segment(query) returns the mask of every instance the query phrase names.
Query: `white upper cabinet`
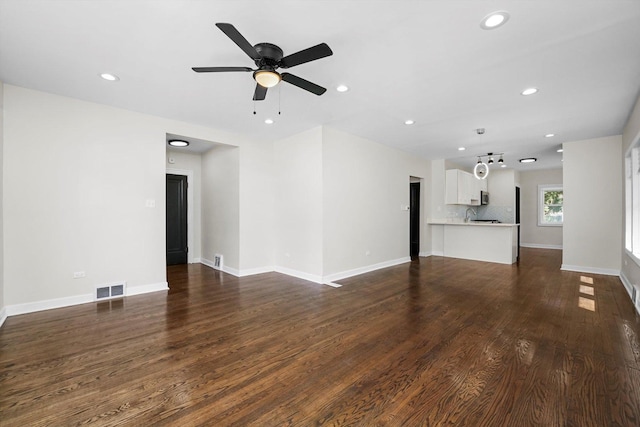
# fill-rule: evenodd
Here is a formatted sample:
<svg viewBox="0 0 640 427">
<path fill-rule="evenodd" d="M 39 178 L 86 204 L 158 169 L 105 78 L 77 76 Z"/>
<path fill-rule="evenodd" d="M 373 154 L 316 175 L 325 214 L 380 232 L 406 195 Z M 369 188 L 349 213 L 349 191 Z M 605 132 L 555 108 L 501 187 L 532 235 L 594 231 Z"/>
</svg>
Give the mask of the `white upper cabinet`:
<svg viewBox="0 0 640 427">
<path fill-rule="evenodd" d="M 474 175 L 458 169 L 446 170 L 445 189 L 445 204 L 456 204 L 476 206 L 481 204 L 480 195 L 480 191 L 486 191 L 487 187 L 486 180 L 477 180 Z"/>
</svg>

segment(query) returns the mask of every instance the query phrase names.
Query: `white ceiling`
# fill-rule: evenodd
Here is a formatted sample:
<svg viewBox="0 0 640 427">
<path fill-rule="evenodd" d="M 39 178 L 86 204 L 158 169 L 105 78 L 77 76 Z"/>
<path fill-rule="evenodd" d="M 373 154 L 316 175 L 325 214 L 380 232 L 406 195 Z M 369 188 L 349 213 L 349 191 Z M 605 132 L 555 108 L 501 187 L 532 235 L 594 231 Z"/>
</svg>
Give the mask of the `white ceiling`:
<svg viewBox="0 0 640 427">
<path fill-rule="evenodd" d="M 640 0 L 437 1 L 283 0 L 261 1 L 129 1 L 0 0 L 0 79 L 7 83 L 235 132 L 263 140 L 279 139 L 319 125 L 326 125 L 430 159 L 446 158 L 472 166 L 476 155 L 504 151 L 506 164 L 515 168 L 518 157 L 539 157 L 539 163 L 518 169 L 561 167 L 560 156 L 555 150 L 564 142 L 620 134 L 640 89 Z M 269 91 L 264 102 L 251 101 L 255 84 L 250 73 L 196 74 L 191 66 L 254 66 L 251 60 L 214 25 L 216 21 L 232 23 L 250 43 L 271 42 L 281 47 L 286 55 L 325 41 L 333 49 L 333 56 L 286 70 L 329 89 L 320 98 L 284 82 Z M 480 19 L 495 10 L 506 10 L 512 16 L 505 26 L 489 31 L 480 28 Z M 121 80 L 112 84 L 97 77 L 102 71 L 117 74 Z M 519 93 L 531 85 L 540 89 L 538 94 L 526 98 Z M 341 83 L 351 87 L 347 93 L 338 93 L 334 88 Z M 486 128 L 484 136 L 476 135 L 475 128 Z M 408 117 L 416 122 L 412 127 L 403 124 Z M 264 125 L 265 118 L 272 118 L 276 123 Z M 457 147 L 468 147 L 461 155 Z"/>
</svg>

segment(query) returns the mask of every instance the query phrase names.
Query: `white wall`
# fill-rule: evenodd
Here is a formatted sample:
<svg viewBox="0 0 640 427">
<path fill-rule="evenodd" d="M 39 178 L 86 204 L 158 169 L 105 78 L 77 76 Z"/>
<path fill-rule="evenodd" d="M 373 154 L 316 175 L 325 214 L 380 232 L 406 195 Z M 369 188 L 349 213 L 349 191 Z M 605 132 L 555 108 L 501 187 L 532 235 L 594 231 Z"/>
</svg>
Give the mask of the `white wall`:
<svg viewBox="0 0 640 427">
<path fill-rule="evenodd" d="M 275 236 L 275 262 L 277 270 L 318 282 L 322 282 L 323 266 L 323 209 L 322 128 L 318 127 L 274 143 L 275 183 Z"/>
<path fill-rule="evenodd" d="M 202 155 L 187 153 L 175 150 L 167 150 L 167 173 L 173 173 L 174 170 L 178 174 L 182 174 L 182 171 L 190 172 L 191 179 L 188 183 L 189 193 L 193 195 L 193 200 L 188 200 L 188 204 L 187 208 L 189 219 L 188 239 L 189 255 L 190 262 L 198 262 L 201 257 L 201 236 L 202 232 L 201 227 L 201 209 L 202 211 L 201 199 L 202 177 L 201 173 Z M 173 159 L 174 163 L 168 163 L 169 158 Z"/>
<path fill-rule="evenodd" d="M 44 300 L 91 294 L 96 285 L 125 280 L 130 287 L 165 284 L 164 176 L 165 132 L 159 131 L 151 117 L 122 110 L 5 85 L 4 148 L 4 188 L 5 302 L 8 306 Z M 84 271 L 86 278 L 73 279 L 73 272 Z M 155 208 L 145 207 L 147 199 L 155 201 Z"/>
<path fill-rule="evenodd" d="M 621 170 L 623 163 L 621 135 L 601 138 L 563 143 L 564 224 L 563 229 L 563 269 L 618 275 L 621 267 L 621 257 L 620 252 L 623 242 L 621 230 L 623 226 L 622 216 L 623 198 L 622 175 Z"/>
<path fill-rule="evenodd" d="M 562 240 L 563 228 L 554 226 L 538 226 L 538 186 L 548 184 L 563 184 L 563 172 L 561 168 L 557 169 L 526 171 L 520 173 L 521 203 L 521 215 L 520 220 L 521 241 L 523 246 L 561 248 L 562 246 Z"/>
<path fill-rule="evenodd" d="M 223 255 L 223 269 L 239 276 L 240 263 L 239 238 L 240 234 L 239 199 L 239 185 L 240 181 L 239 162 L 239 148 L 219 145 L 202 155 L 202 249 L 201 256 L 204 263 L 213 264 L 215 254 Z"/>
<path fill-rule="evenodd" d="M 323 272 L 326 276 L 368 266 L 407 259 L 409 255 L 409 210 L 401 210 L 401 206 L 409 206 L 410 176 L 428 180 L 430 173 L 429 161 L 415 159 L 403 152 L 325 126 L 323 130 L 322 158 L 323 176 L 324 255 Z M 429 241 L 424 232 L 426 228 L 422 220 L 421 253 L 429 249 Z M 422 198 L 422 211 L 428 209 L 427 197 Z"/>
<path fill-rule="evenodd" d="M 274 181 L 274 143 L 263 141 L 255 142 L 249 141 L 243 143 L 240 149 L 240 260 L 241 274 L 250 274 L 273 270 L 274 262 L 275 226 Z"/>
<path fill-rule="evenodd" d="M 488 178 L 487 189 L 490 196 L 490 206 L 500 206 L 515 209 L 515 190 L 516 182 L 515 171 L 512 169 L 506 169 L 500 170 L 496 168 L 490 171 Z"/>
<path fill-rule="evenodd" d="M 235 204 L 228 207 L 235 210 L 238 224 L 232 224 L 236 244 L 223 246 L 227 264 L 236 269 L 241 265 L 238 253 L 239 229 L 248 230 L 243 238 L 245 245 L 252 248 L 247 257 L 247 264 L 273 266 L 272 246 L 262 233 L 251 234 L 252 229 L 259 228 L 264 215 L 259 208 L 264 200 L 272 200 L 273 191 L 271 181 L 262 179 L 264 170 L 270 167 L 268 157 L 261 169 L 252 167 L 265 150 L 264 144 L 236 134 L 31 90 L 4 85 L 4 179 L 3 186 L 4 273 L 4 303 L 11 314 L 90 301 L 95 285 L 126 280 L 131 291 L 143 292 L 166 288 L 165 249 L 165 206 L 166 134 L 171 133 L 238 147 L 232 163 L 223 167 L 234 167 L 230 184 L 236 187 Z M 239 183 L 261 181 L 256 185 L 248 185 L 242 190 L 248 211 L 238 217 Z M 220 228 L 221 235 L 208 234 L 209 256 L 218 249 L 215 245 L 231 231 Z M 71 279 L 75 271 L 85 271 L 86 278 Z M 155 200 L 155 208 L 145 207 L 147 201 Z"/>
</svg>

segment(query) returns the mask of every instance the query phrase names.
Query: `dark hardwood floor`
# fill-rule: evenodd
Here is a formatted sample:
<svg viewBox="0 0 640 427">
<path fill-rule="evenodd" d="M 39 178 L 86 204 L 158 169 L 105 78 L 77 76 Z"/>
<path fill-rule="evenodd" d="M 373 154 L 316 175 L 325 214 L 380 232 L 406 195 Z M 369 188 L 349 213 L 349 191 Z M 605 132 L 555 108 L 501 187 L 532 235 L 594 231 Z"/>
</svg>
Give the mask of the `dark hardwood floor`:
<svg viewBox="0 0 640 427">
<path fill-rule="evenodd" d="M 198 265 L 168 267 L 169 291 L 12 317 L 0 329 L 0 426 L 136 425 L 207 426 L 310 426 L 323 425 L 370 426 L 640 426 L 640 320 L 618 278 L 560 271 L 561 251 L 524 248 L 519 265 L 512 266 L 432 257 L 340 281 L 342 288 L 319 285 L 274 273 L 238 278 Z"/>
</svg>

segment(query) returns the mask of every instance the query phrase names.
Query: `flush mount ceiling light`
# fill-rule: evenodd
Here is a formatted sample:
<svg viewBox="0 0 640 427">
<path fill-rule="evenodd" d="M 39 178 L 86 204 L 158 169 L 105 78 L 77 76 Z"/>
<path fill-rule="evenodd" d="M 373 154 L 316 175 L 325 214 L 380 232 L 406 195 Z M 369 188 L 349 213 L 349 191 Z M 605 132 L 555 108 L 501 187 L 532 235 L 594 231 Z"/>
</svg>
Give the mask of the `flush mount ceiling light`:
<svg viewBox="0 0 640 427">
<path fill-rule="evenodd" d="M 271 119 L 267 119 L 263 122 L 266 124 L 272 124 L 275 122 Z"/>
<path fill-rule="evenodd" d="M 558 154 L 559 153 L 562 153 L 563 152 L 563 148 L 561 148 L 557 149 Z"/>
<path fill-rule="evenodd" d="M 101 73 L 100 76 L 103 79 L 109 81 L 118 81 L 119 79 L 119 77 L 113 74 L 109 73 Z"/>
<path fill-rule="evenodd" d="M 336 87 L 336 90 L 339 92 L 347 92 L 349 89 L 349 87 L 345 85 L 340 85 Z"/>
<path fill-rule="evenodd" d="M 495 11 L 486 16 L 483 19 L 480 24 L 480 28 L 487 30 L 495 29 L 505 24 L 509 20 L 510 14 L 505 11 Z"/>
<path fill-rule="evenodd" d="M 532 95 L 538 92 L 538 90 L 539 89 L 531 87 L 533 88 L 528 88 L 522 91 L 521 94 L 521 95 L 526 96 Z"/>
<path fill-rule="evenodd" d="M 555 136 L 555 134 L 551 133 L 547 134 L 546 133 L 545 138 L 550 138 Z"/>
<path fill-rule="evenodd" d="M 522 163 L 532 163 L 537 161 L 537 158 L 522 158 L 524 159 L 519 159 L 519 162 Z"/>
<path fill-rule="evenodd" d="M 459 146 L 458 151 L 464 151 L 467 149 L 464 147 L 460 147 Z"/>
<path fill-rule="evenodd" d="M 270 88 L 276 86 L 281 80 L 280 74 L 274 71 L 270 70 L 259 70 L 253 73 L 254 78 L 259 85 L 265 88 Z"/>
<path fill-rule="evenodd" d="M 189 142 L 184 140 L 173 139 L 168 141 L 168 144 L 174 147 L 187 147 L 189 144 Z"/>
<path fill-rule="evenodd" d="M 409 119 L 405 121 L 404 124 L 407 125 L 412 125 L 416 122 L 413 120 Z"/>
</svg>

